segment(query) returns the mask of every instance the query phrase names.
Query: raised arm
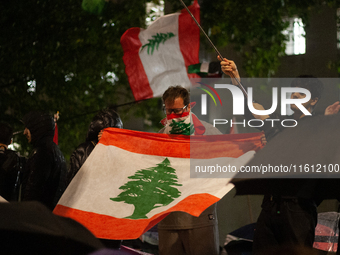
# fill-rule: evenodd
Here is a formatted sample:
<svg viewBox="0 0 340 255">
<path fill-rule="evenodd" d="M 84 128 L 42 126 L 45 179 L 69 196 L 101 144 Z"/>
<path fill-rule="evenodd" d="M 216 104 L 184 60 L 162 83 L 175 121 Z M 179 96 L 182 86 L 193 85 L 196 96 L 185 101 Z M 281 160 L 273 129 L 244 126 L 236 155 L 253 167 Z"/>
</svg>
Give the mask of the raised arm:
<svg viewBox="0 0 340 255">
<path fill-rule="evenodd" d="M 234 85 L 238 85 L 238 84 L 235 80 L 235 78 L 239 80 L 240 82 L 240 76 L 236 65 L 234 61 L 230 60 L 229 60 L 225 58 L 222 60 L 218 55 L 218 60 L 222 62 L 220 62 L 221 66 L 221 69 L 224 73 L 232 78 L 232 82 Z"/>
</svg>

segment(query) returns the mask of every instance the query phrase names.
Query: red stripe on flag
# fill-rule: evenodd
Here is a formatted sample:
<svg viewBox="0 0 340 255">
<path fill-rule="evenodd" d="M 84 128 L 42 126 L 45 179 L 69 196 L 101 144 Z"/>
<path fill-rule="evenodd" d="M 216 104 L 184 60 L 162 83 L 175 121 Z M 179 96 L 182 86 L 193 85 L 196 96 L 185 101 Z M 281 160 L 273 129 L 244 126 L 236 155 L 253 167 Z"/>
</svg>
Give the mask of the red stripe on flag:
<svg viewBox="0 0 340 255">
<path fill-rule="evenodd" d="M 179 17 L 179 26 L 178 30 L 179 38 L 179 46 L 185 62 L 185 66 L 187 67 L 191 65 L 199 63 L 199 56 L 200 36 L 200 32 L 199 28 L 195 22 L 188 13 L 186 9 L 182 9 L 181 14 Z M 194 1 L 193 5 L 188 7 L 191 12 L 198 22 L 200 23 L 200 7 L 197 1 Z M 196 74 L 188 74 L 189 79 L 192 78 L 200 78 L 200 76 Z"/>
<path fill-rule="evenodd" d="M 173 135 L 135 131 L 113 128 L 106 128 L 99 143 L 107 146 L 111 145 L 135 153 L 150 155 L 170 157 L 189 158 L 202 158 L 231 157 L 236 158 L 251 150 L 255 150 L 256 151 L 262 148 L 261 137 L 261 133 L 253 133 L 226 135 L 193 136 L 177 135 Z"/>
<path fill-rule="evenodd" d="M 136 131 L 113 128 L 106 128 L 103 133 L 102 137 L 98 143 L 108 146 L 109 145 L 115 146 L 128 151 L 135 153 L 150 155 L 161 156 L 173 157 L 186 158 L 190 158 L 190 137 L 183 135 L 171 135 L 155 133 L 151 133 Z"/>
<path fill-rule="evenodd" d="M 123 60 L 126 67 L 125 71 L 128 77 L 129 83 L 132 90 L 134 96 L 137 101 L 142 99 L 153 98 L 153 92 L 151 88 L 141 60 L 139 57 L 139 51 L 142 45 L 139 39 L 140 28 L 130 28 L 123 34 L 120 41 L 124 52 Z"/>
<path fill-rule="evenodd" d="M 196 194 L 187 197 L 169 209 L 156 215 L 149 219 L 142 219 L 136 220 L 121 218 L 116 218 L 111 216 L 88 212 L 68 207 L 58 204 L 54 210 L 53 213 L 60 216 L 69 217 L 77 221 L 86 227 L 98 238 L 119 240 L 128 239 L 136 239 L 164 218 L 171 212 L 176 211 L 180 211 L 187 212 L 194 216 L 198 216 L 207 208 L 221 199 L 209 194 Z"/>
</svg>

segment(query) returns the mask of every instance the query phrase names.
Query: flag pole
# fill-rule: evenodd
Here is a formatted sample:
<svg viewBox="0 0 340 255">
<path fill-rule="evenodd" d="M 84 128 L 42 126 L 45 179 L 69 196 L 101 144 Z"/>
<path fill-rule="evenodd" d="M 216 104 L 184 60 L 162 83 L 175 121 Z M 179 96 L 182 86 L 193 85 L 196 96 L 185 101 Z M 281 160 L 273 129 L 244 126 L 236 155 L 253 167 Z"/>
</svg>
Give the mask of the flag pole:
<svg viewBox="0 0 340 255">
<path fill-rule="evenodd" d="M 201 31 L 205 36 L 209 42 L 221 59 L 222 60 L 224 60 L 224 58 L 213 43 L 210 39 L 209 37 L 199 23 L 193 15 L 186 5 L 183 1 L 184 0 L 180 0 L 180 1 L 190 15 L 191 17 L 195 22 Z M 232 78 L 235 79 L 238 85 L 237 85 L 242 91 L 244 95 L 248 98 L 248 94 L 244 87 L 240 82 L 238 78 L 231 74 Z"/>
</svg>

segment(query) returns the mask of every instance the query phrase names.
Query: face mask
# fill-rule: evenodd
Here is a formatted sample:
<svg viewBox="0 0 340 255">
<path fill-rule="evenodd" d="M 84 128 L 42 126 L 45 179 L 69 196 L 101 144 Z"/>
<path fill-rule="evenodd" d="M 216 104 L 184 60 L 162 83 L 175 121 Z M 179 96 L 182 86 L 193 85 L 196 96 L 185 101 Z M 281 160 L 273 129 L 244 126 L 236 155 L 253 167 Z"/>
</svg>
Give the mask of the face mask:
<svg viewBox="0 0 340 255">
<path fill-rule="evenodd" d="M 190 114 L 189 112 L 185 112 L 181 114 L 173 114 L 167 115 L 166 122 L 165 133 L 172 134 L 176 134 L 191 135 L 194 131 L 193 125 L 191 124 L 190 119 Z"/>
<path fill-rule="evenodd" d="M 167 116 L 167 120 L 178 119 L 184 120 L 181 118 L 187 118 L 189 116 L 189 112 L 183 112 L 182 114 L 178 114 L 172 113 L 168 115 Z"/>
</svg>

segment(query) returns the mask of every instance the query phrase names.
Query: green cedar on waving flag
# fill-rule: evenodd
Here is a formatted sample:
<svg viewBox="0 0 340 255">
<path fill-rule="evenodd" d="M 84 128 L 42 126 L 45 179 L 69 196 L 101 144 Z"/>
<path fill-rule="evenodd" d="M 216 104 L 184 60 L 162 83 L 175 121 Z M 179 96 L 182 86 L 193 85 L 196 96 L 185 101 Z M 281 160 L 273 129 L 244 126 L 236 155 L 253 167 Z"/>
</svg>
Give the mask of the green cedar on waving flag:
<svg viewBox="0 0 340 255">
<path fill-rule="evenodd" d="M 126 72 L 135 100 L 139 100 L 156 97 L 160 97 L 167 88 L 175 84 L 188 88 L 190 84 L 189 78 L 200 78 L 195 74 L 188 74 L 187 67 L 194 64 L 199 63 L 199 36 L 200 32 L 198 27 L 187 11 L 184 8 L 180 13 L 176 13 L 160 17 L 153 22 L 146 30 L 136 27 L 128 29 L 121 37 L 121 43 L 124 53 L 123 59 L 126 66 L 125 72 Z M 196 0 L 189 8 L 199 22 L 199 6 Z"/>
<path fill-rule="evenodd" d="M 176 170 L 170 166 L 170 162 L 167 158 L 155 167 L 139 170 L 132 176 L 127 177 L 133 180 L 128 182 L 119 188 L 125 190 L 125 191 L 121 193 L 115 198 L 110 199 L 114 201 L 122 201 L 129 204 L 133 204 L 135 208 L 134 213 L 126 218 L 136 219 L 147 218 L 146 214 L 158 207 L 170 204 L 174 199 L 179 197 L 181 193 L 178 189 L 172 186 L 183 186 L 177 182 Z M 144 197 L 150 198 L 146 201 L 142 198 Z"/>
<path fill-rule="evenodd" d="M 123 240 L 121 239 L 136 239 L 170 213 L 174 211 L 183 211 L 197 217 L 207 208 L 218 201 L 233 188 L 233 184 L 228 184 L 231 178 L 191 178 L 190 167 L 192 158 L 202 160 L 208 159 L 212 161 L 216 158 L 223 159 L 226 164 L 245 164 L 261 146 L 261 133 L 249 134 L 201 136 L 173 135 L 143 132 L 112 128 L 106 128 L 99 142 L 70 184 L 54 210 L 55 214 L 72 218 L 84 225 L 98 238 Z"/>
</svg>

